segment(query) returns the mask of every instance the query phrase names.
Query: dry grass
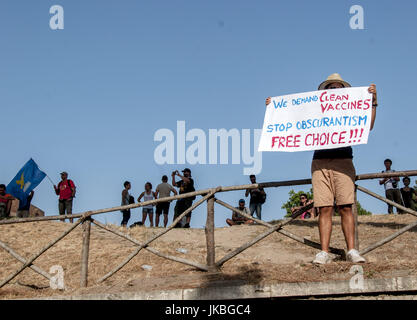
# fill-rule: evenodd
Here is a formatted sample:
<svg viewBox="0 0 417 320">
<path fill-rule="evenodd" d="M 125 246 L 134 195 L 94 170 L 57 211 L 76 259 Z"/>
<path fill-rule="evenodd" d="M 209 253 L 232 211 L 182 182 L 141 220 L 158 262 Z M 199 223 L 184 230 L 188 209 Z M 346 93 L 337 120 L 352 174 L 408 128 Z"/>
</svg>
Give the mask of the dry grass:
<svg viewBox="0 0 417 320">
<path fill-rule="evenodd" d="M 0 299 L 5 299 L 75 294 L 97 292 L 112 292 L 134 290 L 150 290 L 219 285 L 223 283 L 257 283 L 275 281 L 291 282 L 306 281 L 319 281 L 350 278 L 349 271 L 351 264 L 344 261 L 335 262 L 325 266 L 315 266 L 310 263 L 317 250 L 309 248 L 278 233 L 271 235 L 228 262 L 223 266 L 221 274 L 208 274 L 182 264 L 166 260 L 143 250 L 127 265 L 120 271 L 99 286 L 96 281 L 123 261 L 135 248 L 134 244 L 92 225 L 89 264 L 89 288 L 80 290 L 79 285 L 82 228 L 78 227 L 65 238 L 35 261 L 36 265 L 47 271 L 54 265 L 61 265 L 65 273 L 66 291 L 50 290 L 48 281 L 30 269 L 25 270 L 7 285 L 0 289 Z M 369 262 L 363 265 L 365 277 L 386 277 L 417 274 L 417 230 L 415 229 L 404 234 L 383 247 L 371 252 L 366 256 Z M 28 257 L 62 233 L 70 225 L 59 222 L 39 222 L 0 226 L 0 240 L 6 243 L 24 257 Z M 164 253 L 182 257 L 201 263 L 205 262 L 206 249 L 204 229 L 174 229 L 150 245 Z M 361 249 L 390 234 L 417 218 L 408 215 L 400 216 L 377 215 L 360 217 L 359 229 Z M 218 228 L 215 235 L 216 245 L 216 256 L 219 258 L 265 230 L 263 226 L 237 226 L 230 228 Z M 298 221 L 285 227 L 289 231 L 318 241 L 317 221 Z M 4 279 L 22 264 L 0 248 L 0 279 Z M 144 241 L 162 229 L 137 227 L 126 231 L 137 240 Z M 335 218 L 331 246 L 346 248 L 341 230 L 339 218 Z M 153 266 L 151 271 L 145 271 L 140 267 L 145 264 Z M 187 249 L 186 255 L 175 250 L 179 248 Z"/>
</svg>

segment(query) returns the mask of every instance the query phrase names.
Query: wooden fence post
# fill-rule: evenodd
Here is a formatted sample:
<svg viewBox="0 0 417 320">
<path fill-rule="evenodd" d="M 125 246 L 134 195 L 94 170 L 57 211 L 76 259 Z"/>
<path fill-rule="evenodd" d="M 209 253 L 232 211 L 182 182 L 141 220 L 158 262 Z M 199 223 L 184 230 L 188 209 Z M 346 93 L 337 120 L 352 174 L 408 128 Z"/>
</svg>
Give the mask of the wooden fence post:
<svg viewBox="0 0 417 320">
<path fill-rule="evenodd" d="M 352 210 L 353 210 L 354 223 L 355 227 L 355 233 L 354 246 L 356 250 L 359 250 L 359 241 L 358 222 L 358 210 L 357 203 L 358 205 L 357 198 L 357 186 L 355 183 L 354 198 L 354 202 Z"/>
<path fill-rule="evenodd" d="M 211 272 L 217 271 L 217 268 L 215 262 L 215 250 L 214 227 L 214 202 L 215 200 L 214 195 L 207 200 L 207 217 L 205 229 L 207 249 L 207 261 L 208 271 Z"/>
<path fill-rule="evenodd" d="M 88 218 L 84 221 L 83 226 L 83 240 L 82 244 L 81 263 L 81 273 L 80 286 L 83 287 L 87 287 L 88 275 L 88 266 L 89 250 L 90 238 L 91 224 L 91 220 L 92 219 Z"/>
</svg>

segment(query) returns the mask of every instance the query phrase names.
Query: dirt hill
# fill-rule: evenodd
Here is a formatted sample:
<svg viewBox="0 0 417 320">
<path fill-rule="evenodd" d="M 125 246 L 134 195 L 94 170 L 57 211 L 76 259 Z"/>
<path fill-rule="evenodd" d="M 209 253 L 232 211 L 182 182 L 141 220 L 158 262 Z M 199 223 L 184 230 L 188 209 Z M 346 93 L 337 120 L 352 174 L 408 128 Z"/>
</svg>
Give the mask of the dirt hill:
<svg viewBox="0 0 417 320">
<path fill-rule="evenodd" d="M 28 268 L 0 290 L 0 299 L 4 299 L 87 293 L 112 292 L 134 290 L 152 290 L 208 286 L 214 282 L 220 284 L 224 281 L 244 283 L 319 281 L 350 278 L 349 270 L 352 264 L 344 261 L 337 261 L 325 266 L 315 266 L 310 262 L 318 251 L 294 241 L 278 233 L 273 234 L 228 262 L 223 266 L 221 274 L 211 275 L 182 264 L 166 260 L 143 250 L 125 267 L 102 284 L 97 285 L 96 281 L 124 260 L 135 248 L 134 244 L 92 225 L 89 265 L 89 289 L 79 289 L 82 230 L 80 226 L 35 261 L 36 265 L 48 272 L 53 265 L 60 265 L 64 268 L 66 290 L 62 291 L 49 289 L 49 281 Z M 417 275 L 417 230 L 413 229 L 384 246 L 367 254 L 368 262 L 363 265 L 365 277 L 385 277 Z M 6 243 L 22 256 L 29 257 L 69 227 L 69 223 L 55 222 L 39 222 L 0 226 L 0 240 Z M 204 263 L 206 258 L 205 234 L 203 229 L 174 229 L 150 245 L 165 253 Z M 375 215 L 373 216 L 361 216 L 359 225 L 360 247 L 364 248 L 411 222 L 415 221 L 415 217 L 407 215 Z M 218 228 L 215 235 L 217 259 L 264 231 L 265 227 L 256 225 Z M 284 228 L 318 242 L 317 220 L 298 220 Z M 18 268 L 22 264 L 0 248 L 0 280 L 4 279 Z M 113 226 L 140 241 L 144 241 L 162 229 L 137 227 L 128 230 Z M 340 225 L 340 218 L 335 218 L 331 246 L 346 248 Z M 151 270 L 142 269 L 143 265 L 153 266 Z"/>
</svg>

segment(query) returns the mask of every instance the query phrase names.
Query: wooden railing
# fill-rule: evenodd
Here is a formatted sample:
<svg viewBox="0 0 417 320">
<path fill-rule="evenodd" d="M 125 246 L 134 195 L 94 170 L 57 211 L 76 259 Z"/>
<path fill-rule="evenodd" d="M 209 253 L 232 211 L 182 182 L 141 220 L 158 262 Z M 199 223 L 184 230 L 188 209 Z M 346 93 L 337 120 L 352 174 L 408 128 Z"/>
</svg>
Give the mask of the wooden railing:
<svg viewBox="0 0 417 320">
<path fill-rule="evenodd" d="M 317 249 L 321 249 L 321 244 L 283 229 L 287 225 L 307 210 L 313 207 L 312 203 L 296 211 L 288 218 L 275 225 L 265 222 L 243 212 L 216 197 L 218 193 L 240 190 L 252 189 L 261 187 L 266 188 L 312 184 L 310 179 L 295 180 L 261 183 L 213 188 L 201 190 L 185 194 L 128 205 L 84 212 L 79 214 L 24 218 L 17 218 L 1 220 L 0 225 L 79 218 L 79 219 L 57 238 L 50 242 L 27 260 L 17 253 L 5 243 L 0 240 L 0 246 L 15 258 L 23 265 L 0 283 L 0 288 L 7 284 L 24 270 L 30 268 L 50 281 L 52 276 L 34 264 L 35 260 L 75 229 L 78 225 L 82 224 L 83 228 L 80 280 L 80 286 L 85 288 L 88 284 L 88 264 L 91 223 L 102 229 L 112 233 L 135 244 L 137 248 L 120 264 L 99 279 L 98 283 L 103 282 L 121 269 L 143 249 L 163 258 L 191 266 L 206 272 L 220 272 L 223 264 L 271 234 L 277 232 L 306 245 Z M 187 198 L 192 196 L 202 196 L 193 205 L 182 213 L 166 228 L 143 243 L 120 231 L 93 219 L 94 215 L 141 207 L 152 204 Z M 205 263 L 200 263 L 163 253 L 149 246 L 151 243 L 173 229 L 183 217 L 203 203 L 207 201 L 207 216 L 205 230 L 207 251 Z M 215 202 L 220 205 L 256 222 L 260 225 L 267 227 L 265 231 L 233 251 L 216 261 L 214 233 L 215 229 L 214 218 L 215 214 L 214 207 Z M 380 178 L 411 176 L 417 176 L 417 170 L 411 170 L 388 173 L 381 173 L 363 174 L 356 177 L 356 181 Z M 402 234 L 417 226 L 417 221 L 402 228 L 391 235 L 360 251 L 363 255 L 391 241 Z M 417 216 L 417 212 L 385 198 L 363 187 L 356 185 L 355 196 L 356 202 L 356 189 L 363 192 L 412 215 Z M 359 243 L 357 211 L 355 204 L 353 210 L 355 222 L 355 247 L 359 250 Z M 329 251 L 344 258 L 345 250 L 338 248 L 331 247 Z"/>
</svg>

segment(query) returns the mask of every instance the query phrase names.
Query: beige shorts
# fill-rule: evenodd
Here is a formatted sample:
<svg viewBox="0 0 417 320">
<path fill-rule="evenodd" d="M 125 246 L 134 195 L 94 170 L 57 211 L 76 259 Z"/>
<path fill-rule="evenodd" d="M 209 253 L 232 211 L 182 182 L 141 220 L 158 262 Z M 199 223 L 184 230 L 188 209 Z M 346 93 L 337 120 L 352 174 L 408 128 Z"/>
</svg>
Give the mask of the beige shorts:
<svg viewBox="0 0 417 320">
<path fill-rule="evenodd" d="M 312 161 L 311 169 L 314 200 L 314 207 L 334 206 L 335 203 L 337 206 L 346 205 L 354 204 L 354 198 L 355 180 L 356 174 L 352 159 L 317 159 Z"/>
</svg>

